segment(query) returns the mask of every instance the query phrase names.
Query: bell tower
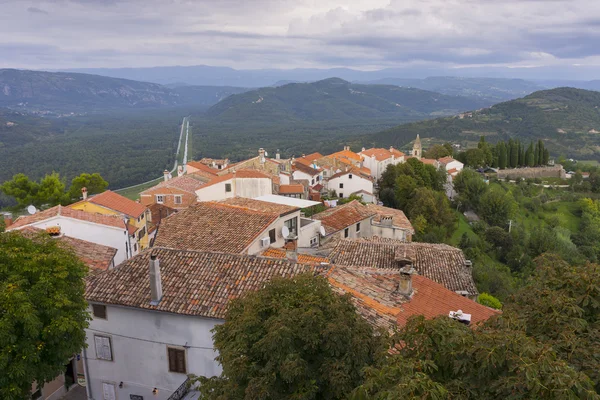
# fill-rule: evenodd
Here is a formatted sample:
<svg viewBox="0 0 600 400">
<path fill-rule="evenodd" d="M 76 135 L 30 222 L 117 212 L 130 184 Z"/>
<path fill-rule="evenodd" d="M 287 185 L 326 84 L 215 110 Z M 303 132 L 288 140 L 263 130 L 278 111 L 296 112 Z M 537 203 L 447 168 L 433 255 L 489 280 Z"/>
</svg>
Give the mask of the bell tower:
<svg viewBox="0 0 600 400">
<path fill-rule="evenodd" d="M 419 134 L 417 134 L 417 136 L 413 146 L 413 149 L 412 156 L 418 159 L 421 159 L 422 157 L 422 146 Z"/>
</svg>

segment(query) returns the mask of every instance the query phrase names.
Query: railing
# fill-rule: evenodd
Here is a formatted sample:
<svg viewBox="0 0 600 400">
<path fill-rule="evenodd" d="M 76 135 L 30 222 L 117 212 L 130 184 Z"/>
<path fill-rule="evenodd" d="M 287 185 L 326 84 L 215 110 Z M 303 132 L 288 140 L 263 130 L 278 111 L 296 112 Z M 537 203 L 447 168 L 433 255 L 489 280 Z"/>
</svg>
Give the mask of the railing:
<svg viewBox="0 0 600 400">
<path fill-rule="evenodd" d="M 189 389 L 188 387 L 189 379 L 190 378 L 186 378 L 186 379 L 178 388 L 167 400 L 181 400 L 187 393 Z"/>
</svg>

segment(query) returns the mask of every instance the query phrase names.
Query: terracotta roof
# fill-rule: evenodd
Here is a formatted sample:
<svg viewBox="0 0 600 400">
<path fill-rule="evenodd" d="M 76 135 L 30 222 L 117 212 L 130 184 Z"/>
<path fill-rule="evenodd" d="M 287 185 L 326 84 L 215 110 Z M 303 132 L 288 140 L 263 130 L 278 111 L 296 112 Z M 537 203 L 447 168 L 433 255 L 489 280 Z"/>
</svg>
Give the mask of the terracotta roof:
<svg viewBox="0 0 600 400">
<path fill-rule="evenodd" d="M 66 236 L 61 236 L 56 238 L 61 244 L 66 246 L 74 252 L 76 256 L 92 270 L 106 270 L 110 267 L 117 252 L 117 249 L 110 247 Z M 26 227 L 19 231 L 23 233 L 23 235 L 31 238 L 32 236 L 44 233 L 45 231 L 41 229 L 33 227 Z"/>
<path fill-rule="evenodd" d="M 163 219 L 179 211 L 178 210 L 167 206 L 163 204 L 154 203 L 147 208 L 150 210 L 151 216 L 150 220 L 148 222 L 148 233 L 152 233 L 157 227 Z"/>
<path fill-rule="evenodd" d="M 138 218 L 146 211 L 146 207 L 141 204 L 109 190 L 95 195 L 94 195 L 83 201 L 84 202 L 86 201 L 121 213 L 133 218 Z"/>
<path fill-rule="evenodd" d="M 453 157 L 448 156 L 438 159 L 438 160 L 441 164 L 446 165 L 451 162 L 456 161 Z"/>
<path fill-rule="evenodd" d="M 253 169 L 241 169 L 234 172 L 233 173 L 236 178 L 267 178 L 271 179 L 271 176 L 261 171 Z"/>
<path fill-rule="evenodd" d="M 189 161 L 185 164 L 187 165 L 197 169 L 203 172 L 207 173 L 211 175 L 217 175 L 218 170 L 210 167 L 199 161 Z"/>
<path fill-rule="evenodd" d="M 280 185 L 279 189 L 279 193 L 282 194 L 287 194 L 304 193 L 304 186 L 301 184 L 289 184 L 287 185 Z"/>
<path fill-rule="evenodd" d="M 400 157 L 404 155 L 403 153 L 396 150 L 391 151 L 387 149 L 381 148 L 371 148 L 361 152 L 362 155 L 370 157 L 374 157 L 378 161 L 383 161 L 392 158 L 392 154 L 395 157 Z"/>
<path fill-rule="evenodd" d="M 221 182 L 226 182 L 224 181 L 232 180 L 234 177 L 233 173 L 227 173 L 227 174 L 216 176 L 213 178 L 207 183 L 198 189 L 203 189 Z"/>
<path fill-rule="evenodd" d="M 309 254 L 298 253 L 297 255 L 299 263 L 315 265 L 325 264 L 329 264 L 329 259 L 324 257 L 317 256 Z M 263 257 L 282 258 L 287 258 L 285 249 L 275 248 L 269 248 L 261 254 Z"/>
<path fill-rule="evenodd" d="M 438 161 L 434 159 L 431 159 L 421 158 L 420 161 L 425 164 L 436 166 L 438 165 Z"/>
<path fill-rule="evenodd" d="M 369 209 L 377 213 L 376 214 L 373 219 L 373 222 L 381 223 L 381 218 L 387 216 L 392 217 L 392 225 L 397 228 L 404 229 L 414 233 L 414 229 L 412 225 L 402 210 L 391 208 L 373 204 L 368 204 L 365 206 Z"/>
<path fill-rule="evenodd" d="M 181 191 L 187 192 L 195 195 L 195 191 L 199 189 L 207 183 L 208 179 L 198 174 L 192 174 L 188 174 L 172 178 L 167 181 L 163 181 L 155 186 L 140 193 L 139 195 L 156 193 L 157 194 L 168 194 L 177 193 Z M 161 191 L 157 191 L 157 189 L 161 189 Z M 175 190 L 168 190 L 173 189 Z"/>
<path fill-rule="evenodd" d="M 370 170 L 367 168 L 361 168 L 353 167 L 349 169 L 344 171 L 341 171 L 335 174 L 328 178 L 329 180 L 337 178 L 345 175 L 352 174 L 353 174 L 364 179 L 371 180 L 372 178 L 370 174 Z"/>
<path fill-rule="evenodd" d="M 189 315 L 221 319 L 225 317 L 228 302 L 249 292 L 262 288 L 266 282 L 277 276 L 290 277 L 306 272 L 314 271 L 316 267 L 288 262 L 288 260 L 241 255 L 155 248 L 146 251 L 126 261 L 116 268 L 91 277 L 87 279 L 86 299 L 91 302 L 110 304 Z M 149 262 L 150 254 L 155 254 L 159 262 L 162 282 L 163 297 L 157 305 L 150 305 Z"/>
<path fill-rule="evenodd" d="M 369 239 L 364 238 L 358 239 L 345 239 L 338 242 L 329 257 L 333 263 L 341 265 L 389 269 L 399 269 L 398 259 L 407 258 L 412 260 L 413 266 L 419 274 L 443 285 L 451 291 L 464 291 L 473 296 L 478 294 L 472 275 L 472 268 L 468 266 L 462 250 L 443 244 L 417 243 L 418 242 L 406 243 L 401 241 L 374 237 Z"/>
<path fill-rule="evenodd" d="M 243 207 L 214 202 L 203 202 L 191 206 L 163 220 L 158 230 L 154 245 L 165 247 L 203 251 L 220 251 L 232 253 L 242 253 L 278 218 L 278 214 L 261 212 Z"/>
<path fill-rule="evenodd" d="M 311 176 L 319 175 L 320 171 L 310 166 L 303 163 L 294 163 L 292 166 L 292 170 L 297 171 L 299 171 L 307 174 Z"/>
<path fill-rule="evenodd" d="M 64 207 L 59 205 L 32 215 L 24 216 L 19 217 L 9 228 L 10 230 L 40 222 L 55 217 L 60 216 L 98 224 L 124 229 L 126 225 L 120 216 L 112 215 L 106 215 L 78 210 L 72 209 L 68 207 Z"/>
<path fill-rule="evenodd" d="M 229 163 L 229 159 L 216 159 L 208 158 L 204 157 L 198 162 L 204 164 L 209 165 L 213 163 L 218 164 L 224 164 Z"/>
<path fill-rule="evenodd" d="M 312 188 L 313 190 L 318 191 L 320 192 L 323 188 L 323 185 L 319 183 L 315 185 Z"/>
<path fill-rule="evenodd" d="M 261 212 L 281 216 L 300 210 L 301 208 L 289 205 L 280 204 L 264 201 L 240 197 L 235 197 L 217 202 L 220 204 Z"/>
<path fill-rule="evenodd" d="M 323 155 L 318 152 L 315 152 L 304 156 L 299 159 L 304 160 L 311 162 L 315 160 L 323 157 Z"/>
<path fill-rule="evenodd" d="M 356 153 L 349 150 L 343 150 L 329 155 L 328 157 L 340 159 L 347 159 L 357 161 L 361 161 L 361 159 L 360 155 Z"/>
<path fill-rule="evenodd" d="M 369 209 L 358 201 L 354 200 L 346 204 L 328 209 L 312 216 L 313 219 L 320 220 L 325 230 L 327 235 L 337 232 L 351 225 L 355 224 L 376 214 L 376 212 Z"/>
</svg>

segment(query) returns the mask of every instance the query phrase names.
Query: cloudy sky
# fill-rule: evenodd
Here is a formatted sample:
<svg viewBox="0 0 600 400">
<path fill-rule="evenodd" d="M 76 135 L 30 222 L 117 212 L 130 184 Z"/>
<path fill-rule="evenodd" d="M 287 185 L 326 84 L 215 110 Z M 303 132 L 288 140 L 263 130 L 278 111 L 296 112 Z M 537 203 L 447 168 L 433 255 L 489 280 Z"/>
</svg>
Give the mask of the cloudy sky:
<svg viewBox="0 0 600 400">
<path fill-rule="evenodd" d="M 90 67 L 132 67 L 205 64 L 241 68 L 348 67 L 365 70 L 407 66 L 461 67 L 492 66 L 526 67 L 543 66 L 555 67 L 566 66 L 600 67 L 600 0 L 358 0 L 343 2 L 331 0 L 0 0 L 0 67 L 55 69 Z"/>
</svg>

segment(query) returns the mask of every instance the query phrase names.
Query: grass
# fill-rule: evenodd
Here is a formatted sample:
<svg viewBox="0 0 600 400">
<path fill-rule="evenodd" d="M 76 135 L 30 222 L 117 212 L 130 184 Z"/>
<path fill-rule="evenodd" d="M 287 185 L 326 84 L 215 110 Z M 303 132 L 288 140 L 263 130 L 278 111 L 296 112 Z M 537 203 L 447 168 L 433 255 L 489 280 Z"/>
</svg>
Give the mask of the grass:
<svg viewBox="0 0 600 400">
<path fill-rule="evenodd" d="M 456 212 L 458 219 L 458 227 L 448 241 L 450 245 L 458 247 L 459 243 L 464 233 L 466 233 L 470 236 L 476 236 L 466 218 L 462 213 Z"/>
<path fill-rule="evenodd" d="M 595 167 L 600 165 L 600 162 L 596 160 L 580 160 L 579 159 L 578 164 L 585 164 L 592 167 Z"/>
</svg>

